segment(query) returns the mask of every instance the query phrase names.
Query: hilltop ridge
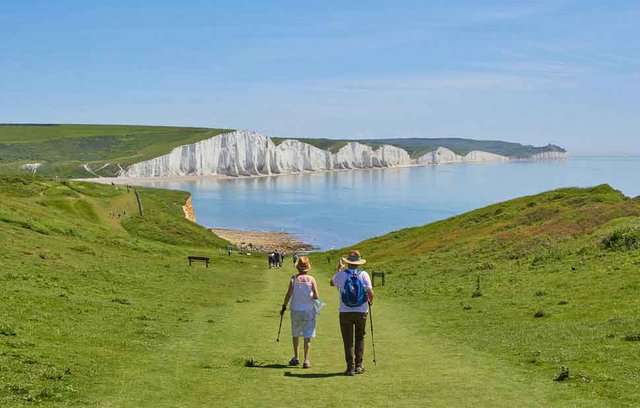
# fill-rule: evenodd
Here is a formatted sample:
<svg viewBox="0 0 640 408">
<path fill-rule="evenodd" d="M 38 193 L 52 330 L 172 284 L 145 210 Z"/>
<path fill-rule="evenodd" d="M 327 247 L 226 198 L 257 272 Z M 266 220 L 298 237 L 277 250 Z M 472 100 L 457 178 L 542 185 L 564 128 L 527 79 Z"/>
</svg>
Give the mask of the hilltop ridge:
<svg viewBox="0 0 640 408">
<path fill-rule="evenodd" d="M 400 230 L 353 245 L 368 259 L 367 270 L 386 271 L 386 285 L 377 289 L 378 296 L 395 298 L 413 312 L 416 323 L 426 332 L 444 335 L 456 342 L 461 340 L 478 352 L 490 351 L 502 356 L 506 362 L 544 373 L 550 380 L 559 374 L 561 366 L 569 367 L 572 376 L 566 382 L 597 399 L 595 406 L 638 405 L 638 394 L 630 391 L 639 379 L 637 351 L 640 329 L 637 313 L 640 308 L 637 291 L 640 286 L 640 197 L 629 198 L 607 184 L 588 188 L 565 188 L 499 203 L 427 225 Z M 318 255 L 314 260 L 335 259 L 347 248 Z"/>
</svg>

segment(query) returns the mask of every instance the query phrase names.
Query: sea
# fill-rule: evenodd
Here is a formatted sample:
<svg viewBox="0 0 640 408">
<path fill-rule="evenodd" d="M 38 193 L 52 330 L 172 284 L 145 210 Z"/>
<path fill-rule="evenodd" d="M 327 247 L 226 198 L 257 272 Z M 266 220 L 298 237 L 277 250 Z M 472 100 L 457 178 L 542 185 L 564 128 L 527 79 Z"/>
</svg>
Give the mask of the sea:
<svg viewBox="0 0 640 408">
<path fill-rule="evenodd" d="M 205 226 L 245 230 L 274 231 L 290 233 L 302 241 L 323 250 L 349 246 L 370 238 L 408 227 L 419 226 L 502 201 L 564 187 L 588 187 L 606 183 L 632 197 L 640 195 L 640 158 L 570 158 L 562 161 L 511 162 L 474 164 L 453 164 L 424 167 L 410 167 L 323 172 L 248 178 L 207 178 L 178 181 L 158 181 L 139 183 L 147 186 L 188 191 L 192 196 L 197 222 Z"/>
</svg>

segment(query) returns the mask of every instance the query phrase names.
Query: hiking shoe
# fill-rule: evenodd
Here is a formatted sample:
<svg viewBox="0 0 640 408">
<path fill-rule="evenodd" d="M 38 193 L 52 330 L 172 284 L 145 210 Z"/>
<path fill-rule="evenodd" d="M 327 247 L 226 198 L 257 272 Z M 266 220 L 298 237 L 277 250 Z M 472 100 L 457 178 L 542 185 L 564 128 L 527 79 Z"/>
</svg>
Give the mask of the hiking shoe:
<svg viewBox="0 0 640 408">
<path fill-rule="evenodd" d="M 344 374 L 347 376 L 354 376 L 355 374 L 355 370 L 352 368 L 347 368 L 347 369 Z"/>
<path fill-rule="evenodd" d="M 355 374 L 363 374 L 365 371 L 364 367 L 360 366 L 359 366 L 355 368 Z"/>
<path fill-rule="evenodd" d="M 297 357 L 296 359 L 295 357 L 291 359 L 288 363 L 289 366 L 297 366 L 299 365 L 299 361 Z"/>
<path fill-rule="evenodd" d="M 303 369 L 306 369 L 311 368 L 311 363 L 309 362 L 304 362 L 303 365 Z"/>
</svg>

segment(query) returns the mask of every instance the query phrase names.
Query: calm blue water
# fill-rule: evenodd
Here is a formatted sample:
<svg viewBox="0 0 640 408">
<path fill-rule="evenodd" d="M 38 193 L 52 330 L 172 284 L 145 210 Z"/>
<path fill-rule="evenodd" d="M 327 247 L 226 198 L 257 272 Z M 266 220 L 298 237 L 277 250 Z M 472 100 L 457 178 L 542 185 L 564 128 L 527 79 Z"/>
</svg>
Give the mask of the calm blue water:
<svg viewBox="0 0 640 408">
<path fill-rule="evenodd" d="M 483 164 L 463 164 L 421 167 L 349 171 L 224 180 L 209 179 L 192 181 L 143 183 L 150 186 L 191 191 L 198 223 L 210 227 L 288 232 L 323 249 L 346 246 L 368 238 L 406 227 L 421 225 L 504 200 L 557 188 L 573 186 L 584 187 L 607 183 L 629 196 L 640 196 L 640 159 L 601 159 L 574 158 L 561 162 L 518 162 Z"/>
</svg>

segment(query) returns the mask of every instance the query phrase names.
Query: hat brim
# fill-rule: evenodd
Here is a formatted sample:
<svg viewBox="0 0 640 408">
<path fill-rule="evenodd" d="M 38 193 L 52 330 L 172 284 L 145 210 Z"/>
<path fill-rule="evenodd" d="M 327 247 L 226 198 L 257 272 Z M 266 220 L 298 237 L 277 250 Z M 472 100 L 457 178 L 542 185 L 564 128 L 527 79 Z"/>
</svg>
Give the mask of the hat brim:
<svg viewBox="0 0 640 408">
<path fill-rule="evenodd" d="M 361 259 L 358 261 L 350 260 L 344 257 L 340 259 L 344 262 L 344 263 L 354 265 L 361 265 L 366 263 L 367 262 L 366 259 Z"/>
</svg>

